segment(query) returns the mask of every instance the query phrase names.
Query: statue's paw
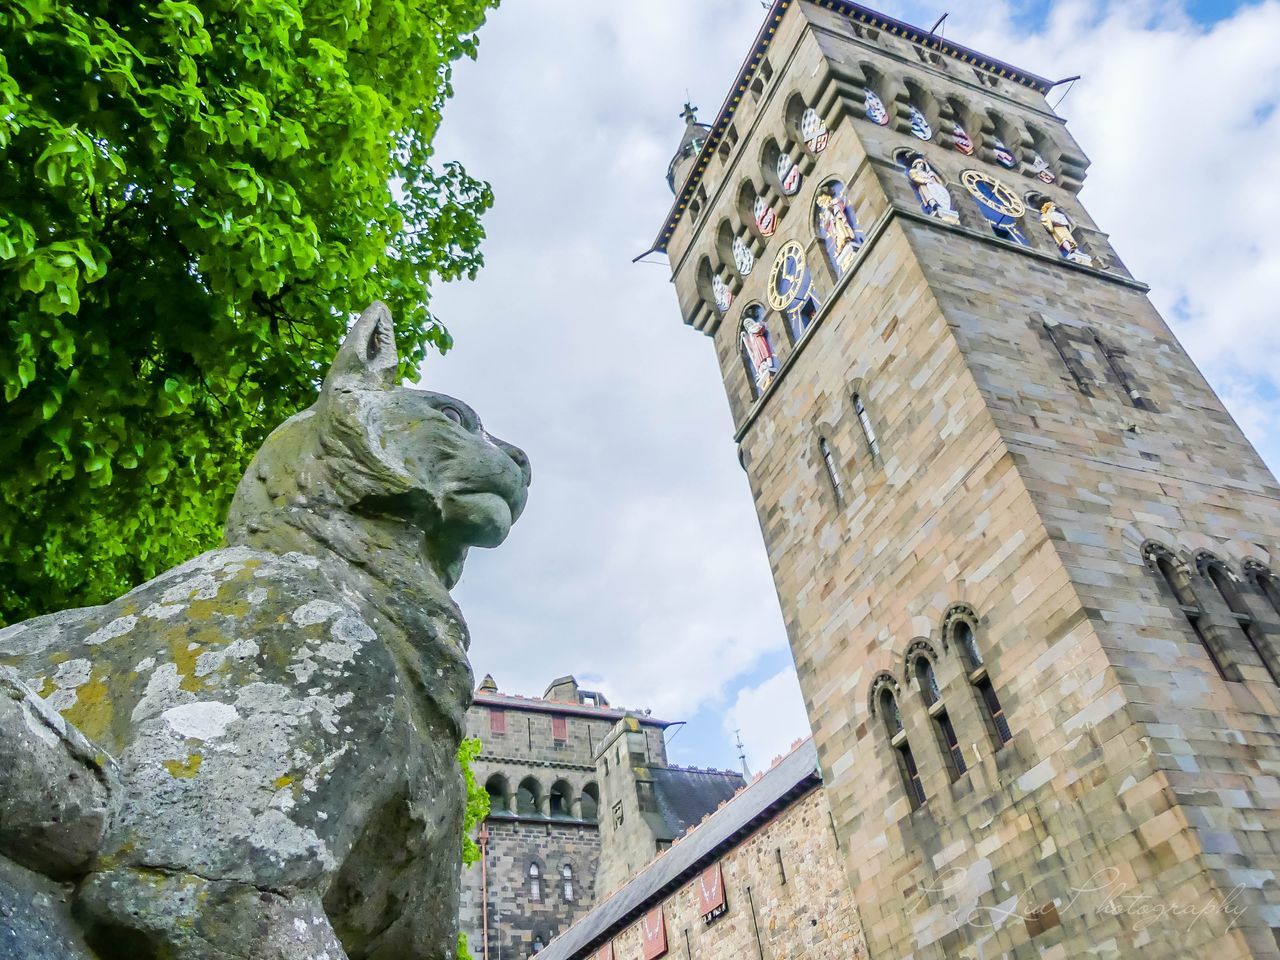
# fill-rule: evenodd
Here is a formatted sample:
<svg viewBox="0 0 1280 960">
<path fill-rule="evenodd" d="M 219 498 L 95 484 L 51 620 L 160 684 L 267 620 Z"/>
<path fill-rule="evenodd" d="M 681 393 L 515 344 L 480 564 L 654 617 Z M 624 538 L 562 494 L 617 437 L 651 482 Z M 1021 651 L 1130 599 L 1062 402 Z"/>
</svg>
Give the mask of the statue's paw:
<svg viewBox="0 0 1280 960">
<path fill-rule="evenodd" d="M 110 821 L 118 794 L 115 762 L 55 712 L 9 668 L 0 668 L 0 853 L 29 868 L 58 880 L 82 874 L 92 861 Z"/>
</svg>

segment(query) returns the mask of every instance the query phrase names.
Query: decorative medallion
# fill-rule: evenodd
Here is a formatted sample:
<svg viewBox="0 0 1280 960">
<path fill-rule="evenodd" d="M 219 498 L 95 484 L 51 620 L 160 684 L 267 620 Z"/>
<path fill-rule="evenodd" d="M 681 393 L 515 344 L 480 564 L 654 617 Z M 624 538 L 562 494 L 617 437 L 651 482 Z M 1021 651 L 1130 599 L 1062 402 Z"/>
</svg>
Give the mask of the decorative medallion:
<svg viewBox="0 0 1280 960">
<path fill-rule="evenodd" d="M 1017 166 L 1017 161 L 1015 157 L 998 137 L 992 137 L 992 147 L 995 160 L 1001 165 L 1008 169 L 1012 169 Z"/>
<path fill-rule="evenodd" d="M 954 225 L 959 225 L 960 219 L 945 183 L 923 156 L 916 154 L 908 160 L 907 175 L 923 211 L 941 221 Z"/>
<path fill-rule="evenodd" d="M 955 148 L 964 155 L 971 155 L 974 153 L 974 144 L 962 126 L 957 122 L 953 128 L 953 140 Z"/>
<path fill-rule="evenodd" d="M 734 238 L 732 249 L 735 265 L 741 277 L 748 277 L 754 268 L 754 255 L 747 243 L 741 238 Z"/>
<path fill-rule="evenodd" d="M 913 105 L 909 105 L 910 117 L 910 126 L 912 134 L 921 140 L 928 141 L 932 139 L 933 133 L 931 126 L 922 111 Z"/>
<path fill-rule="evenodd" d="M 781 311 L 785 311 L 806 292 L 808 284 L 808 273 L 804 249 L 798 241 L 792 240 L 783 245 L 776 257 L 770 273 L 768 287 L 768 298 L 770 306 Z"/>
<path fill-rule="evenodd" d="M 779 156 L 776 168 L 780 188 L 782 193 L 787 196 L 793 196 L 799 189 L 803 179 L 798 166 L 788 154 L 784 153 Z"/>
<path fill-rule="evenodd" d="M 717 308 L 722 314 L 727 312 L 732 303 L 732 294 L 728 287 L 719 275 L 714 275 L 712 279 L 712 289 L 714 301 Z"/>
<path fill-rule="evenodd" d="M 772 236 L 777 226 L 777 218 L 775 212 L 763 197 L 756 197 L 753 206 L 753 212 L 756 225 L 761 236 L 766 238 Z"/>
<path fill-rule="evenodd" d="M 993 232 L 999 237 L 1024 246 L 1030 245 L 1028 239 L 1022 234 L 1018 220 L 1025 212 L 1025 205 L 1017 193 L 1005 184 L 978 170 L 965 170 L 961 176 L 962 184 L 977 202 L 979 209 L 991 225 Z"/>
<path fill-rule="evenodd" d="M 814 154 L 821 153 L 827 145 L 829 134 L 825 123 L 815 109 L 807 108 L 802 115 L 800 127 L 801 137 L 809 151 Z"/>
<path fill-rule="evenodd" d="M 865 91 L 865 109 L 867 118 L 880 125 L 888 125 L 890 117 L 883 103 L 875 92 L 868 87 Z"/>
<path fill-rule="evenodd" d="M 1051 184 L 1055 182 L 1055 176 L 1049 167 L 1048 163 L 1039 153 L 1035 153 L 1033 157 L 1032 170 L 1041 181 L 1047 184 Z"/>
<path fill-rule="evenodd" d="M 844 184 L 838 181 L 832 181 L 824 186 L 815 199 L 815 223 L 817 231 L 823 240 L 827 255 L 837 275 L 842 276 L 852 265 L 859 250 L 865 241 L 865 236 L 858 227 L 856 213 L 847 200 Z"/>
</svg>

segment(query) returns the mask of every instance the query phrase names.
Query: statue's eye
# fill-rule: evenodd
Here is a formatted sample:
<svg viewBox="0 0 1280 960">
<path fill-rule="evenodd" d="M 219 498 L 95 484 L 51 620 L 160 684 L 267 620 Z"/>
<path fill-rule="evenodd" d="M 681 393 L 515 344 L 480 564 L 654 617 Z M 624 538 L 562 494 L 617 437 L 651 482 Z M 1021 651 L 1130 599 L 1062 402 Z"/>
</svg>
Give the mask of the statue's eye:
<svg viewBox="0 0 1280 960">
<path fill-rule="evenodd" d="M 440 413 L 448 419 L 461 426 L 464 422 L 464 417 L 460 410 L 451 406 L 440 407 Z"/>
</svg>

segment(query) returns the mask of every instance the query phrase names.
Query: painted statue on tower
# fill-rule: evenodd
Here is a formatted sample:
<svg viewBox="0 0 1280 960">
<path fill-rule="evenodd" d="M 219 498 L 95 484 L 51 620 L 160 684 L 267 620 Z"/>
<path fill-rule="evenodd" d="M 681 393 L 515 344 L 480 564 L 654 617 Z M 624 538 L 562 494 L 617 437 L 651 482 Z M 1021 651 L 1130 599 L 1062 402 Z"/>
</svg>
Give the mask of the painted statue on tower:
<svg viewBox="0 0 1280 960">
<path fill-rule="evenodd" d="M 923 211 L 945 223 L 959 225 L 960 220 L 946 185 L 942 179 L 923 156 L 917 154 L 910 158 L 907 174 Z"/>
<path fill-rule="evenodd" d="M 758 307 L 753 307 L 744 312 L 740 336 L 745 358 L 750 368 L 758 397 L 770 385 L 777 370 L 777 363 L 763 317 L 763 310 Z"/>
<path fill-rule="evenodd" d="M 828 257 L 838 276 L 842 276 L 852 265 L 858 251 L 865 241 L 865 236 L 858 226 L 855 212 L 846 199 L 844 183 L 833 181 L 823 187 L 815 201 L 815 215 L 817 230 L 823 240 Z"/>
<path fill-rule="evenodd" d="M 1086 265 L 1094 266 L 1093 259 L 1079 250 L 1079 246 L 1073 234 L 1074 224 L 1067 214 L 1052 201 L 1046 199 L 1040 209 L 1040 222 L 1053 240 L 1063 258 Z"/>
</svg>

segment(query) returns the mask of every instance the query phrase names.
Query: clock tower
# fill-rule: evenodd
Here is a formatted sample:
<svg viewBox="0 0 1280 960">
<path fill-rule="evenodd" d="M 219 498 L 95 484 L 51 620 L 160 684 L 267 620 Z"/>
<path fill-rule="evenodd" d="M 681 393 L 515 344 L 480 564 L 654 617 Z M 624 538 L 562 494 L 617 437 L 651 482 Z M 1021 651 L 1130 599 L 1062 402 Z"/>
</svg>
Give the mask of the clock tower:
<svg viewBox="0 0 1280 960">
<path fill-rule="evenodd" d="M 718 116 L 686 137 L 671 172 L 675 201 L 654 246 L 669 256 L 681 314 L 715 348 L 819 753 L 835 829 L 873 958 L 1280 957 L 1280 488 L 1078 198 L 1089 161 L 1045 100 L 1053 82 L 851 2 L 776 0 Z"/>
</svg>

